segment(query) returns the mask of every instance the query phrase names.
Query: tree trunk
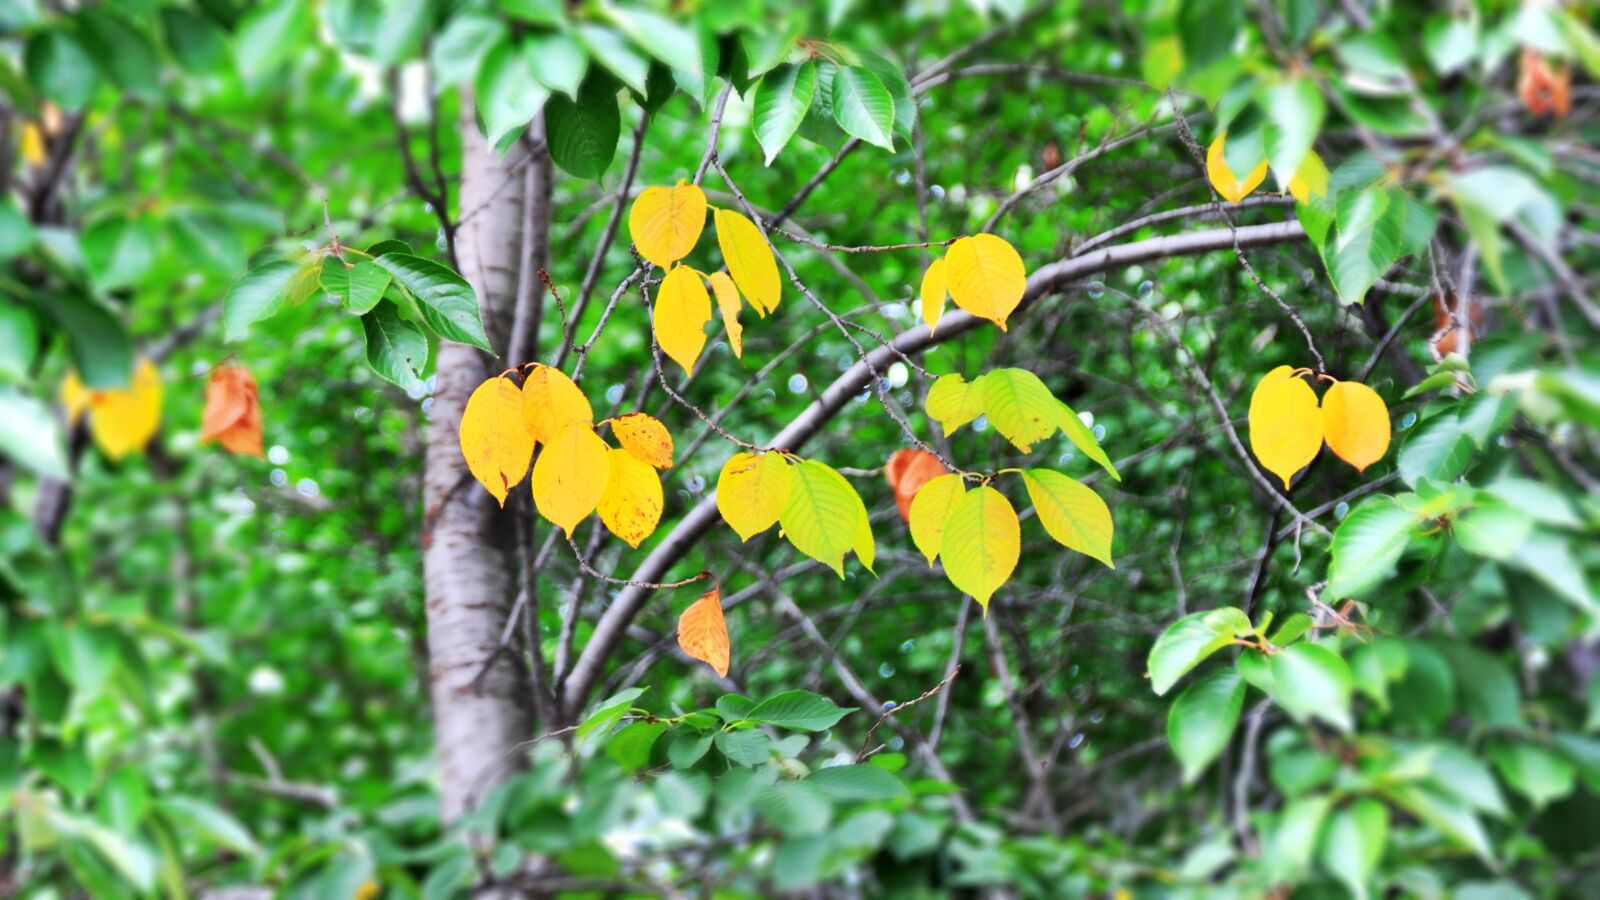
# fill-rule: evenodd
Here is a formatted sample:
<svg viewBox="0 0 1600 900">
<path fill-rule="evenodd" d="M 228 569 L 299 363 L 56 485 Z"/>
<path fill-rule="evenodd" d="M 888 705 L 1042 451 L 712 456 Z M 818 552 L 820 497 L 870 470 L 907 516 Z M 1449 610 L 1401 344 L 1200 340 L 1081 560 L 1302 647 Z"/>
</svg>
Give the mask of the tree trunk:
<svg viewBox="0 0 1600 900">
<path fill-rule="evenodd" d="M 463 344 L 444 342 L 439 349 L 425 455 L 423 552 L 432 702 L 441 775 L 442 812 L 446 823 L 460 817 L 519 766 L 516 745 L 528 737 L 530 720 L 521 699 L 516 665 L 493 665 L 474 689 L 473 681 L 498 646 L 516 588 L 515 526 L 510 516 L 471 479 L 459 446 L 458 433 L 463 407 L 476 386 L 499 369 L 491 356 Z M 461 273 L 476 290 L 490 342 L 503 352 L 509 340 L 521 257 L 525 150 L 518 145 L 503 157 L 487 146 L 474 121 L 471 103 L 464 97 L 462 118 L 463 156 L 456 247 Z"/>
</svg>

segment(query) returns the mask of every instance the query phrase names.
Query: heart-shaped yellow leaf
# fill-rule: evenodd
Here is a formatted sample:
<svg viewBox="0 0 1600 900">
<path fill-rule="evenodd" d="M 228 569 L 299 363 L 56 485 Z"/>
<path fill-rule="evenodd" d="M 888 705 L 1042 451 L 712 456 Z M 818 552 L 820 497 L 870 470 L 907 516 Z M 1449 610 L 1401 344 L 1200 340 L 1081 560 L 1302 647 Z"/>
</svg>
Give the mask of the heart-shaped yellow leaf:
<svg viewBox="0 0 1600 900">
<path fill-rule="evenodd" d="M 719 676 L 726 677 L 730 662 L 731 648 L 719 590 L 713 588 L 684 610 L 678 623 L 678 642 L 681 649 L 688 655 L 709 665 Z"/>
<path fill-rule="evenodd" d="M 693 250 L 703 230 L 707 208 L 705 195 L 699 187 L 680 180 L 675 187 L 655 186 L 645 188 L 631 206 L 629 217 L 630 237 L 642 256 L 656 265 L 666 269 Z"/>
<path fill-rule="evenodd" d="M 569 539 L 575 527 L 596 508 L 606 489 L 609 476 L 609 449 L 588 424 L 574 423 L 563 427 L 544 447 L 533 467 L 532 490 L 537 509 L 542 516 L 564 530 Z"/>
<path fill-rule="evenodd" d="M 1020 303 L 1026 288 L 1026 268 L 1016 250 L 1002 238 L 991 234 L 981 234 L 956 240 L 946 252 L 944 274 L 947 281 L 947 289 L 955 304 L 975 316 L 992 321 L 1004 331 L 1008 317 Z"/>
<path fill-rule="evenodd" d="M 1323 438 L 1323 419 L 1315 393 L 1303 379 L 1291 376 L 1292 369 L 1285 366 L 1268 373 L 1258 383 L 1252 395 L 1249 416 L 1249 437 L 1252 449 L 1263 466 L 1282 480 L 1287 491 L 1293 476 L 1313 460 L 1321 446 Z"/>
<path fill-rule="evenodd" d="M 940 553 L 947 576 L 952 584 L 978 601 L 985 611 L 994 592 L 1007 581 L 1015 568 L 1020 556 L 1020 525 L 1014 509 L 1004 495 L 990 486 L 980 486 L 964 495 L 949 515 L 940 541 Z"/>
<path fill-rule="evenodd" d="M 711 318 L 711 302 L 705 286 L 696 272 L 687 266 L 678 266 L 666 275 L 658 289 L 654 310 L 654 327 L 657 340 L 663 352 L 681 366 L 687 374 L 691 372 L 706 342 L 705 325 Z"/>
<path fill-rule="evenodd" d="M 534 439 L 523 418 L 523 393 L 509 378 L 495 376 L 481 383 L 469 398 L 462 415 L 459 432 L 459 442 L 470 472 L 497 500 L 503 508 L 508 492 L 527 474 L 534 449 Z"/>
<path fill-rule="evenodd" d="M 1371 387 L 1355 382 L 1337 382 L 1325 394 L 1321 403 L 1324 435 L 1329 447 L 1339 458 L 1362 471 L 1383 457 L 1389 446 L 1391 438 L 1390 414 L 1383 399 Z"/>
</svg>

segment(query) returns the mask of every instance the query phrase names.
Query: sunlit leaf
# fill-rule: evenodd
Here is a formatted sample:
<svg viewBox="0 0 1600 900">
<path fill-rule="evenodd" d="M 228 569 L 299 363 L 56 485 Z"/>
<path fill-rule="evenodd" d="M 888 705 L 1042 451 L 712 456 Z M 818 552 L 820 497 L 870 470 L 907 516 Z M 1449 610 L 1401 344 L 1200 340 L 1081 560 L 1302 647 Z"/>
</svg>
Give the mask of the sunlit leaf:
<svg viewBox="0 0 1600 900">
<path fill-rule="evenodd" d="M 1226 131 L 1219 134 L 1207 150 L 1207 175 L 1213 187 L 1223 198 L 1236 205 L 1260 185 L 1268 172 L 1268 164 L 1265 159 L 1261 160 L 1242 181 L 1235 174 L 1226 161 L 1225 154 Z"/>
<path fill-rule="evenodd" d="M 1008 580 L 1020 557 L 1020 525 L 1013 507 L 999 491 L 985 485 L 968 492 L 954 507 L 946 521 L 940 543 L 940 553 L 947 576 L 954 585 L 977 600 L 986 612 L 989 601 L 995 591 Z"/>
<path fill-rule="evenodd" d="M 1056 420 L 1058 426 L 1076 448 L 1096 463 L 1116 481 L 1121 481 L 1120 474 L 1092 431 L 1071 407 L 1058 401 Z"/>
<path fill-rule="evenodd" d="M 1322 398 L 1323 430 L 1327 445 L 1338 457 L 1361 471 L 1384 456 L 1390 443 L 1391 432 L 1389 411 L 1381 397 L 1367 385 L 1342 380 L 1329 388 Z"/>
<path fill-rule="evenodd" d="M 1033 469 L 1022 472 L 1028 492 L 1037 512 L 1039 520 L 1051 537 L 1066 547 L 1085 554 L 1114 569 L 1111 550 L 1114 526 L 1110 512 L 1104 501 L 1092 489 L 1061 473 L 1045 469 Z"/>
<path fill-rule="evenodd" d="M 522 418 L 535 441 L 548 444 L 566 425 L 578 423 L 592 426 L 594 420 L 592 406 L 579 387 L 564 373 L 552 367 L 536 364 L 527 376 L 522 389 Z"/>
<path fill-rule="evenodd" d="M 596 508 L 605 492 L 609 475 L 609 449 L 587 423 L 573 423 L 565 426 L 546 443 L 533 468 L 532 491 L 538 511 L 545 518 L 564 530 L 569 539 L 575 527 Z"/>
<path fill-rule="evenodd" d="M 138 362 L 128 388 L 96 390 L 89 393 L 87 410 L 91 435 L 96 445 L 112 460 L 120 460 L 132 453 L 142 450 L 154 435 L 159 425 L 162 405 L 162 389 L 159 372 L 149 359 Z"/>
<path fill-rule="evenodd" d="M 610 449 L 607 453 L 608 473 L 604 491 L 598 503 L 598 513 L 608 530 L 635 549 L 654 532 L 660 520 L 664 507 L 663 490 L 656 469 L 624 449 Z"/>
<path fill-rule="evenodd" d="M 938 557 L 946 524 L 952 512 L 966 493 L 964 479 L 958 472 L 937 477 L 929 481 L 916 493 L 909 507 L 909 526 L 914 544 L 927 559 L 930 567 Z"/>
<path fill-rule="evenodd" d="M 711 301 L 704 284 L 694 270 L 686 266 L 678 266 L 666 275 L 658 289 L 654 311 L 654 323 L 656 338 L 663 352 L 681 366 L 687 374 L 691 373 L 706 343 L 705 324 L 711 320 Z"/>
<path fill-rule="evenodd" d="M 945 266 L 945 260 L 941 257 L 933 260 L 924 274 L 919 291 L 923 318 L 930 328 L 930 333 L 934 332 L 942 315 L 947 289 Z"/>
<path fill-rule="evenodd" d="M 844 553 L 860 545 L 859 521 L 866 513 L 859 495 L 843 476 L 829 466 L 815 460 L 805 460 L 792 467 L 787 499 L 779 519 L 787 539 L 802 553 L 828 565 L 842 578 Z"/>
<path fill-rule="evenodd" d="M 719 208 L 713 213 L 719 247 L 734 283 L 763 317 L 777 310 L 781 297 L 782 282 L 775 256 L 770 246 L 758 227 L 749 219 L 735 211 Z"/>
<path fill-rule="evenodd" d="M 731 647 L 719 590 L 714 587 L 684 610 L 678 622 L 678 644 L 686 654 L 707 664 L 720 676 L 726 677 L 730 663 Z"/>
<path fill-rule="evenodd" d="M 644 189 L 632 205 L 628 218 L 630 238 L 644 258 L 665 269 L 693 250 L 703 230 L 707 208 L 705 195 L 699 187 L 680 180 L 675 187 L 653 186 Z"/>
<path fill-rule="evenodd" d="M 1013 247 L 1002 238 L 991 234 L 981 234 L 956 240 L 949 248 L 944 259 L 948 292 L 956 305 L 974 316 L 990 320 L 1005 331 L 1008 317 L 1020 303 L 1026 289 L 1026 270 L 1021 258 Z"/>
<path fill-rule="evenodd" d="M 1055 434 L 1058 427 L 1058 401 L 1038 377 L 1026 369 L 1005 368 L 989 371 L 974 384 L 982 389 L 983 408 L 991 425 L 1022 452 L 1030 452 L 1034 444 Z"/>
<path fill-rule="evenodd" d="M 632 413 L 611 419 L 612 430 L 620 444 L 637 458 L 659 469 L 671 468 L 673 464 L 674 444 L 671 434 L 660 421 L 645 413 Z"/>
<path fill-rule="evenodd" d="M 709 282 L 728 337 L 729 345 L 737 359 L 742 357 L 742 327 L 738 318 L 742 303 L 736 285 L 727 273 L 718 271 L 709 276 Z"/>
<path fill-rule="evenodd" d="M 953 373 L 939 377 L 930 388 L 927 396 L 926 407 L 928 415 L 939 423 L 946 437 L 950 436 L 959 428 L 975 420 L 984 413 L 984 395 L 981 378 L 970 384 L 959 374 Z"/>
<path fill-rule="evenodd" d="M 776 524 L 787 503 L 792 478 L 790 463 L 778 453 L 753 454 L 740 452 L 730 458 L 720 472 L 717 485 L 717 505 L 722 517 L 744 542 Z"/>
<path fill-rule="evenodd" d="M 1282 366 L 1262 377 L 1253 391 L 1248 419 L 1250 445 L 1261 464 L 1283 481 L 1285 489 L 1289 489 L 1292 477 L 1312 461 L 1321 447 L 1323 436 L 1323 419 L 1315 393 L 1303 379 L 1291 375 L 1290 367 Z"/>
</svg>

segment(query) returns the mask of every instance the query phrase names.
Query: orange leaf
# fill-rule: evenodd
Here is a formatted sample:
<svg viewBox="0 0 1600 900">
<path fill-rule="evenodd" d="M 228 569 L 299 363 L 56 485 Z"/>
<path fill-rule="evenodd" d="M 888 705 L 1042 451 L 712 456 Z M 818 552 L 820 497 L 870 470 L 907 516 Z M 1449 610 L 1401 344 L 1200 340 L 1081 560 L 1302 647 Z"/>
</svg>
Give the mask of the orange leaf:
<svg viewBox="0 0 1600 900">
<path fill-rule="evenodd" d="M 722 677 L 727 675 L 731 655 L 730 641 L 722 608 L 719 589 L 713 588 L 684 610 L 680 617 L 678 629 L 678 641 L 681 648 L 688 655 L 706 663 Z"/>
<path fill-rule="evenodd" d="M 909 522 L 911 503 L 920 489 L 929 481 L 947 472 L 945 467 L 934 454 L 922 449 L 907 448 L 896 451 L 890 458 L 885 467 L 885 475 L 894 493 L 897 507 L 904 520 Z"/>
<path fill-rule="evenodd" d="M 263 430 L 257 383 L 248 369 L 238 365 L 220 364 L 213 369 L 206 391 L 206 403 L 202 418 L 201 443 L 216 441 L 225 449 L 239 455 L 263 456 Z"/>
</svg>

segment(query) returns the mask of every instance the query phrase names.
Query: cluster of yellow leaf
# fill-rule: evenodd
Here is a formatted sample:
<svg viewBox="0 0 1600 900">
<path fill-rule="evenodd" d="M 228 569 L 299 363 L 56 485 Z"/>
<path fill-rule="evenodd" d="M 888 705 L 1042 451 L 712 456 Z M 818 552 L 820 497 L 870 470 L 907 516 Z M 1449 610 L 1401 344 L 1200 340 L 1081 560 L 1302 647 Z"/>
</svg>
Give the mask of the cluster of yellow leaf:
<svg viewBox="0 0 1600 900">
<path fill-rule="evenodd" d="M 714 587 L 685 609 L 680 617 L 678 628 L 678 642 L 681 649 L 690 656 L 706 663 L 720 676 L 726 677 L 731 659 L 730 640 L 722 607 L 720 590 Z"/>
<path fill-rule="evenodd" d="M 944 257 L 934 260 L 924 274 L 919 291 L 924 319 L 931 331 L 936 329 L 947 293 L 958 307 L 977 317 L 992 321 L 1004 332 L 1008 317 L 1022 301 L 1026 287 L 1026 270 L 1020 255 L 1007 241 L 995 235 L 985 233 L 961 238 L 949 245 Z"/>
<path fill-rule="evenodd" d="M 657 469 L 672 467 L 674 447 L 671 435 L 659 421 L 641 412 L 606 420 L 621 449 L 611 448 L 597 433 L 592 407 L 580 388 L 560 370 L 536 364 L 519 387 L 505 374 L 485 380 L 470 396 L 462 415 L 459 439 L 470 472 L 503 506 L 510 489 L 520 483 L 532 463 L 532 493 L 538 513 L 571 536 L 577 525 L 597 509 L 605 527 L 635 549 L 656 530 L 665 504 Z M 543 447 L 534 463 L 535 446 Z"/>
<path fill-rule="evenodd" d="M 119 461 L 131 453 L 142 450 L 155 434 L 160 422 L 162 399 L 162 388 L 158 371 L 150 360 L 142 359 L 137 364 L 127 387 L 104 390 L 89 390 L 75 372 L 69 372 L 61 384 L 60 395 L 70 423 L 75 424 L 87 413 L 90 433 L 96 445 L 111 459 Z"/>
<path fill-rule="evenodd" d="M 735 355 L 742 358 L 741 294 L 762 317 L 775 311 L 781 298 L 781 282 L 775 257 L 760 227 L 736 211 L 709 207 L 701 188 L 681 181 L 675 187 L 653 186 L 643 190 L 629 211 L 629 232 L 634 245 L 645 259 L 667 271 L 657 290 L 653 312 L 654 334 L 663 352 L 690 373 L 706 342 L 705 325 L 712 319 L 711 298 L 713 294 Z M 674 265 L 694 249 L 702 233 L 708 208 L 712 209 L 718 242 L 727 270 L 707 275 L 687 265 Z"/>
<path fill-rule="evenodd" d="M 870 572 L 875 562 L 875 545 L 864 501 L 844 477 L 825 464 L 775 451 L 756 453 L 737 453 L 727 461 L 719 474 L 716 499 L 722 517 L 744 542 L 778 523 L 784 536 L 802 553 L 824 563 L 842 578 L 844 553 L 852 550 Z"/>
<path fill-rule="evenodd" d="M 231 453 L 263 457 L 263 429 L 257 383 L 247 368 L 230 364 L 218 364 L 213 370 L 206 391 L 206 402 L 202 418 L 201 442 L 205 443 L 215 440 Z"/>
<path fill-rule="evenodd" d="M 1207 150 L 1206 168 L 1209 181 L 1218 194 L 1235 206 L 1264 182 L 1269 166 L 1264 158 L 1241 180 L 1229 166 L 1225 158 L 1226 131 L 1222 131 Z M 1330 174 L 1325 163 L 1315 151 L 1309 149 L 1298 168 L 1287 180 L 1287 191 L 1300 202 L 1309 203 L 1313 196 L 1327 196 Z M 1285 179 L 1280 171 L 1277 176 L 1281 185 Z"/>
<path fill-rule="evenodd" d="M 1386 404 L 1373 389 L 1357 382 L 1335 381 L 1320 400 L 1307 382 L 1299 376 L 1310 371 L 1285 365 L 1275 368 L 1260 379 L 1253 390 L 1248 414 L 1250 443 L 1255 454 L 1263 466 L 1282 480 L 1288 491 L 1292 477 L 1312 462 L 1324 442 L 1339 458 L 1362 471 L 1385 455 L 1391 439 L 1390 416 Z"/>
</svg>

